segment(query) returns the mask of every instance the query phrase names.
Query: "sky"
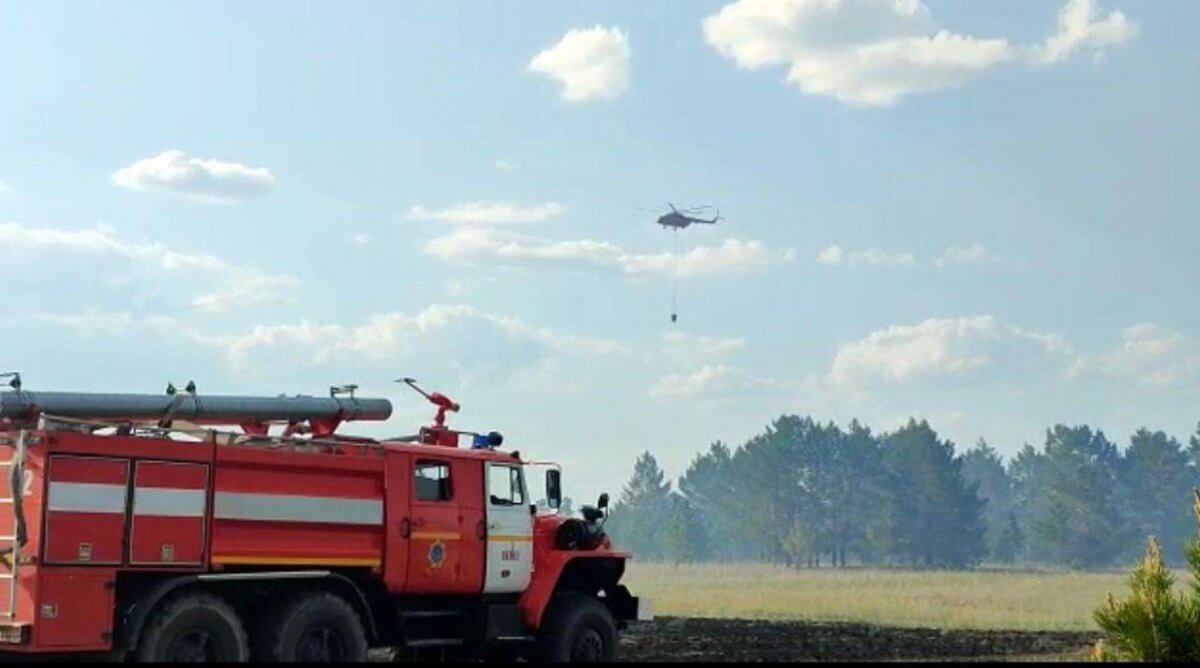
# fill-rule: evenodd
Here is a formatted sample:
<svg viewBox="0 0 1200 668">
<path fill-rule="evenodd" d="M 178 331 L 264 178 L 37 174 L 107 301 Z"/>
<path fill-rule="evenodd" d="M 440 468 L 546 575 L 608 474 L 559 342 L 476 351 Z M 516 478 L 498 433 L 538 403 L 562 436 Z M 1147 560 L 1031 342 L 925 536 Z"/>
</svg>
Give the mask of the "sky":
<svg viewBox="0 0 1200 668">
<path fill-rule="evenodd" d="M 0 368 L 23 372 L 26 389 L 149 392 L 195 380 L 200 394 L 323 394 L 331 384 L 352 383 L 397 405 L 391 423 L 353 426 L 372 436 L 411 433 L 431 408 L 393 380 L 407 375 L 460 401 L 459 428 L 500 431 L 525 457 L 562 461 L 566 492 L 580 499 L 620 489 L 638 453 L 651 449 L 673 477 L 714 440 L 739 445 L 783 412 L 892 431 L 914 415 L 964 449 L 983 437 L 1005 455 L 1042 440 L 1049 425 L 1090 423 L 1122 445 L 1142 425 L 1186 438 L 1200 421 L 1200 188 L 1200 44 L 1194 39 L 1200 4 L 1183 0 L 1043 0 L 984 4 L 933 0 L 719 0 L 710 2 L 334 3 L 20 3 L 0 0 L 0 273 L 6 309 L 0 323 Z M 711 206 L 722 221 L 672 234 L 654 223 L 669 206 Z"/>
</svg>

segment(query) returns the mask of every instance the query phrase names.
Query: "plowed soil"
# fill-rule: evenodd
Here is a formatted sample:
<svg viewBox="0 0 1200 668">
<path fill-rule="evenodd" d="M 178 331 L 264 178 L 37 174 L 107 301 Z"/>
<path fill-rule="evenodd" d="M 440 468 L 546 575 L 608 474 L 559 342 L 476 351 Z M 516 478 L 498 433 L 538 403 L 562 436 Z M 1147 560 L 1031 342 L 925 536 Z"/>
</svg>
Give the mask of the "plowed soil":
<svg viewBox="0 0 1200 668">
<path fill-rule="evenodd" d="M 1098 636 L 1089 632 L 1069 632 L 944 630 L 885 627 L 848 623 L 820 623 L 662 617 L 654 621 L 634 624 L 622 634 L 621 658 L 626 661 L 714 662 L 731 661 L 828 661 L 897 660 L 1005 660 L 1039 659 L 1082 660 Z"/>
</svg>

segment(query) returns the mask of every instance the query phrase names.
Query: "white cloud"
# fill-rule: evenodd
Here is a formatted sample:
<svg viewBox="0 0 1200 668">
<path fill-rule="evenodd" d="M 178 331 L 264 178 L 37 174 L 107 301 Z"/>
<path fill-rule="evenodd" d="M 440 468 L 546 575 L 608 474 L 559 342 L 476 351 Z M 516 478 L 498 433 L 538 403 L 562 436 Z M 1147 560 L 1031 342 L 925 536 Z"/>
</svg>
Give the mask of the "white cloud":
<svg viewBox="0 0 1200 668">
<path fill-rule="evenodd" d="M 352 241 L 355 245 L 364 246 L 370 243 L 370 236 L 364 233 L 357 233 L 352 236 Z"/>
<path fill-rule="evenodd" d="M 170 272 L 188 273 L 205 276 L 216 289 L 212 292 L 200 295 L 192 301 L 193 306 L 212 311 L 225 310 L 233 307 L 257 305 L 288 300 L 299 284 L 299 279 L 289 275 L 268 273 L 256 268 L 236 265 L 212 255 L 179 252 L 159 243 L 136 243 L 119 238 L 111 227 L 101 225 L 90 229 L 69 230 L 57 228 L 24 226 L 13 223 L 0 223 L 0 251 L 36 251 L 81 253 L 96 256 L 118 257 L 128 261 L 134 269 L 156 268 Z"/>
<path fill-rule="evenodd" d="M 1103 18 L 1099 18 L 1100 11 L 1095 0 L 1069 0 L 1059 9 L 1057 17 L 1057 31 L 1047 39 L 1043 46 L 1033 48 L 1031 57 L 1035 63 L 1046 65 L 1053 64 L 1065 59 L 1081 49 L 1091 49 L 1096 59 L 1103 58 L 1105 47 L 1124 44 L 1136 37 L 1137 27 L 1120 11 L 1116 9 Z"/>
<path fill-rule="evenodd" d="M 514 316 L 495 314 L 464 305 L 433 305 L 413 316 L 397 313 L 376 315 L 360 325 L 322 324 L 305 320 L 298 323 L 256 326 L 246 334 L 207 337 L 207 343 L 223 350 L 235 365 L 242 365 L 271 350 L 286 349 L 296 353 L 296 359 L 309 359 L 320 362 L 342 355 L 367 359 L 392 359 L 417 352 L 417 343 L 423 336 L 441 333 L 477 331 L 481 325 L 508 338 L 534 344 L 549 351 L 591 355 L 621 354 L 625 349 L 622 344 L 601 338 L 560 334 L 551 330 L 533 326 Z"/>
<path fill-rule="evenodd" d="M 1171 386 L 1186 381 L 1193 382 L 1200 378 L 1200 341 L 1189 339 L 1182 334 L 1151 323 L 1142 323 L 1128 328 L 1122 332 L 1119 344 L 1113 349 L 1092 357 L 1080 357 L 1072 373 L 1077 377 L 1094 372 L 1115 379 L 1136 384 L 1161 387 Z"/>
<path fill-rule="evenodd" d="M 730 239 L 715 247 L 697 247 L 677 256 L 669 253 L 653 254 L 632 253 L 612 243 L 592 240 L 550 241 L 535 238 L 501 234 L 482 228 L 462 228 L 448 235 L 431 240 L 425 247 L 425 252 L 445 260 L 485 263 L 497 262 L 513 265 L 559 265 L 567 267 L 586 267 L 618 270 L 631 277 L 658 275 L 672 275 L 683 277 L 750 271 L 791 259 L 791 254 L 771 252 L 762 242 Z"/>
<path fill-rule="evenodd" d="M 707 359 L 726 356 L 744 349 L 746 342 L 743 337 L 727 338 L 719 338 L 676 331 L 672 331 L 663 336 L 664 350 L 668 357 L 679 360 L 685 360 L 699 358 Z"/>
<path fill-rule="evenodd" d="M 75 330 L 81 334 L 93 334 L 97 333 L 116 334 L 127 332 L 134 328 L 151 327 L 161 332 L 178 331 L 183 327 L 177 320 L 163 316 L 139 316 L 126 312 L 89 310 L 72 314 L 50 313 L 35 313 L 25 317 L 28 321 L 47 323 Z"/>
<path fill-rule="evenodd" d="M 753 271 L 777 263 L 791 261 L 793 255 L 789 252 L 778 253 L 770 251 L 762 242 L 755 240 L 747 241 L 731 238 L 725 240 L 721 245 L 712 247 L 698 246 L 678 256 L 666 253 L 645 255 L 632 253 L 621 258 L 621 263 L 626 273 L 633 276 L 661 274 L 678 276 L 682 278 L 715 274 L 738 273 Z"/>
<path fill-rule="evenodd" d="M 706 365 L 691 373 L 671 373 L 660 378 L 650 390 L 650 395 L 656 397 L 691 398 L 726 391 L 741 377 L 740 372 L 732 367 L 721 365 Z"/>
<path fill-rule="evenodd" d="M 341 377 L 380 381 L 380 369 L 412 370 L 427 380 L 445 383 L 456 378 L 459 391 L 486 385 L 488 393 L 500 388 L 516 392 L 534 392 L 556 396 L 586 388 L 598 374 L 623 360 L 637 360 L 636 351 L 619 342 L 593 336 L 569 334 L 530 324 L 521 318 L 458 304 L 434 304 L 416 313 L 383 313 L 349 324 L 303 320 L 296 322 L 259 324 L 246 329 L 216 331 L 207 322 L 111 310 L 87 310 L 76 313 L 38 313 L 16 317 L 23 321 L 68 328 L 84 336 L 119 336 L 150 346 L 170 341 L 182 341 L 195 350 L 206 350 L 237 376 L 279 379 L 283 377 L 310 378 L 315 369 Z M 364 385 L 364 392 L 387 392 L 386 387 L 369 390 Z"/>
<path fill-rule="evenodd" d="M 0 180 L 0 196 L 10 196 L 16 193 L 15 192 L 12 187 L 2 180 Z"/>
<path fill-rule="evenodd" d="M 546 241 L 532 238 L 500 234 L 488 229 L 467 227 L 429 241 L 424 248 L 426 253 L 443 259 L 470 262 L 497 262 L 514 264 L 561 263 L 568 266 L 587 264 L 602 266 L 617 263 L 625 251 L 612 243 L 590 240 L 564 241 Z"/>
<path fill-rule="evenodd" d="M 137 191 L 153 190 L 171 192 L 195 200 L 209 203 L 232 204 L 265 194 L 276 186 L 276 179 L 269 169 L 262 167 L 250 167 L 236 162 L 190 157 L 180 150 L 169 150 L 149 158 L 142 159 L 113 173 L 112 180 L 117 186 Z"/>
<path fill-rule="evenodd" d="M 711 398 L 755 392 L 778 390 L 783 385 L 774 379 L 756 377 L 739 368 L 726 365 L 706 364 L 693 371 L 688 372 L 668 373 L 659 378 L 649 389 L 650 397 L 684 399 Z"/>
<path fill-rule="evenodd" d="M 516 170 L 516 165 L 513 163 L 502 159 L 496 161 L 494 166 L 497 171 L 507 172 L 511 172 Z"/>
<path fill-rule="evenodd" d="M 917 0 L 737 0 L 703 21 L 704 33 L 709 44 L 743 68 L 754 70 L 781 65 L 788 66 L 787 80 L 807 93 L 831 96 L 843 102 L 863 106 L 890 106 L 908 94 L 935 90 L 960 84 L 995 66 L 1014 57 L 1012 46 L 1005 39 L 980 39 L 937 29 L 927 7 Z"/>
<path fill-rule="evenodd" d="M 998 258 L 978 242 L 969 246 L 962 247 L 950 246 L 935 261 L 935 265 L 940 268 L 950 265 L 967 265 L 986 264 L 998 262 Z"/>
<path fill-rule="evenodd" d="M 565 213 L 566 209 L 563 205 L 553 202 L 534 205 L 524 205 L 513 202 L 468 202 L 434 210 L 421 205 L 412 206 L 408 214 L 409 219 L 438 221 L 466 225 L 481 225 L 542 222 L 559 217 Z"/>
<path fill-rule="evenodd" d="M 236 308 L 260 305 L 283 301 L 291 301 L 291 296 L 301 284 L 297 278 L 287 275 L 268 275 L 257 271 L 242 269 L 226 277 L 224 285 L 215 291 L 197 297 L 192 301 L 193 305 L 207 311 L 224 311 Z"/>
<path fill-rule="evenodd" d="M 562 85 L 562 97 L 569 101 L 578 102 L 596 99 L 618 97 L 628 88 L 630 52 L 627 34 L 617 27 L 609 28 L 597 25 L 591 28 L 570 30 L 555 45 L 538 53 L 529 64 L 529 70 L 550 76 Z"/>
<path fill-rule="evenodd" d="M 1119 11 L 1100 22 L 1094 20 L 1095 8 L 1092 0 L 1070 0 L 1059 13 L 1059 32 L 1042 47 L 1019 48 L 1003 38 L 980 38 L 956 33 L 940 27 L 927 6 L 919 0 L 735 0 L 704 20 L 702 29 L 709 44 L 740 67 L 751 70 L 787 66 L 786 80 L 808 94 L 828 96 L 854 106 L 879 107 L 892 106 L 907 95 L 938 90 L 966 83 L 992 68 L 1027 57 L 1043 63 L 1055 62 L 1082 45 L 1098 47 L 1126 40 L 1133 34 Z"/>
<path fill-rule="evenodd" d="M 1022 360 L 1028 365 L 1043 364 L 1047 356 L 1055 358 L 1071 355 L 1070 347 L 1057 335 L 1033 332 L 999 322 L 993 316 L 986 316 L 963 318 L 932 318 L 914 326 L 893 326 L 875 332 L 860 340 L 842 346 L 833 360 L 829 374 L 830 380 L 839 385 L 852 385 L 877 381 L 900 382 L 932 377 L 956 376 L 976 372 L 1003 362 L 1004 368 L 1015 368 Z"/>
<path fill-rule="evenodd" d="M 913 254 L 900 252 L 890 252 L 877 249 L 868 249 L 861 251 L 845 251 L 839 246 L 833 245 L 820 252 L 817 258 L 818 263 L 830 266 L 846 266 L 852 268 L 857 268 L 863 266 L 911 266 L 915 260 Z"/>
</svg>

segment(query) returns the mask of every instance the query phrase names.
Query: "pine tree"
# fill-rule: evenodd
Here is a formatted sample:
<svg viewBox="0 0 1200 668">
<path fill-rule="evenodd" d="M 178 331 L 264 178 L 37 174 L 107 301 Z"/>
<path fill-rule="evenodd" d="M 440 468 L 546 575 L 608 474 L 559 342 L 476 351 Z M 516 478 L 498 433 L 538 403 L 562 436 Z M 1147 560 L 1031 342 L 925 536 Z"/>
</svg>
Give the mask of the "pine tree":
<svg viewBox="0 0 1200 668">
<path fill-rule="evenodd" d="M 1123 498 L 1120 505 L 1124 511 L 1123 525 L 1136 536 L 1152 535 L 1157 537 L 1165 554 L 1176 557 L 1182 553 L 1185 542 L 1191 535 L 1192 521 L 1186 508 L 1195 476 L 1187 454 L 1179 442 L 1160 431 L 1152 432 L 1141 428 L 1132 437 L 1119 470 Z"/>
<path fill-rule="evenodd" d="M 975 486 L 967 483 L 962 474 L 962 460 L 954 455 L 953 445 L 947 441 L 939 441 L 936 432 L 924 421 L 911 420 L 905 427 L 885 438 L 884 459 L 892 473 L 894 487 L 891 494 L 890 523 L 892 553 L 910 562 L 930 566 L 959 567 L 975 564 L 983 555 L 983 502 L 978 498 Z"/>
<path fill-rule="evenodd" d="M 678 488 L 694 507 L 711 534 L 721 536 L 723 540 L 711 546 L 713 558 L 730 560 L 743 560 L 757 558 L 762 552 L 761 540 L 749 531 L 747 518 L 758 511 L 752 495 L 746 493 L 739 467 L 735 466 L 733 454 L 729 447 L 719 441 L 712 444 L 708 451 L 696 457 L 678 483 Z"/>
<path fill-rule="evenodd" d="M 1010 512 L 996 538 L 995 545 L 988 547 L 993 558 L 1000 563 L 1007 564 L 1013 564 L 1024 551 L 1024 536 L 1019 526 L 1015 512 Z"/>
<path fill-rule="evenodd" d="M 963 455 L 963 475 L 968 482 L 977 485 L 979 498 L 986 503 L 984 514 L 985 532 L 985 542 L 989 559 L 1010 563 L 1016 555 L 1011 550 L 1009 531 L 1009 524 L 1014 508 L 1013 483 L 997 451 L 981 438 L 974 448 Z"/>
<path fill-rule="evenodd" d="M 671 492 L 671 486 L 654 456 L 647 451 L 637 458 L 631 478 L 624 487 L 619 502 L 614 506 L 609 522 L 609 532 L 623 548 L 629 549 L 643 558 L 652 560 L 661 558 L 664 552 L 660 533 L 668 516 L 668 498 Z"/>
<path fill-rule="evenodd" d="M 1028 469 L 1016 476 L 1021 485 L 1028 486 L 1021 494 L 1026 516 L 1026 536 L 1031 556 L 1040 561 L 1086 568 L 1107 565 L 1114 562 L 1124 541 L 1118 508 L 1117 473 L 1119 454 L 1116 447 L 1102 433 L 1085 426 L 1069 427 L 1058 425 L 1047 431 L 1045 449 L 1036 457 L 1027 458 Z"/>
<path fill-rule="evenodd" d="M 663 532 L 665 555 L 674 564 L 707 560 L 709 544 L 707 529 L 699 513 L 688 499 L 677 493 L 672 493 L 669 497 L 668 504 L 669 508 L 666 525 Z"/>
</svg>

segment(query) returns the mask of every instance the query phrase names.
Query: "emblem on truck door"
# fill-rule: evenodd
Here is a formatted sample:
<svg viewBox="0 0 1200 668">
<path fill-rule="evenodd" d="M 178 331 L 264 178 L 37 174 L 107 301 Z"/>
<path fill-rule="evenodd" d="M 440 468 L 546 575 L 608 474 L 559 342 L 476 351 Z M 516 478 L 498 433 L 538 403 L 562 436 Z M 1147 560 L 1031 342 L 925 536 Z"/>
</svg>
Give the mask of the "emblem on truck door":
<svg viewBox="0 0 1200 668">
<path fill-rule="evenodd" d="M 430 569 L 440 568 L 444 562 L 445 554 L 445 547 L 441 540 L 435 540 L 430 546 L 428 552 L 428 561 Z"/>
</svg>

